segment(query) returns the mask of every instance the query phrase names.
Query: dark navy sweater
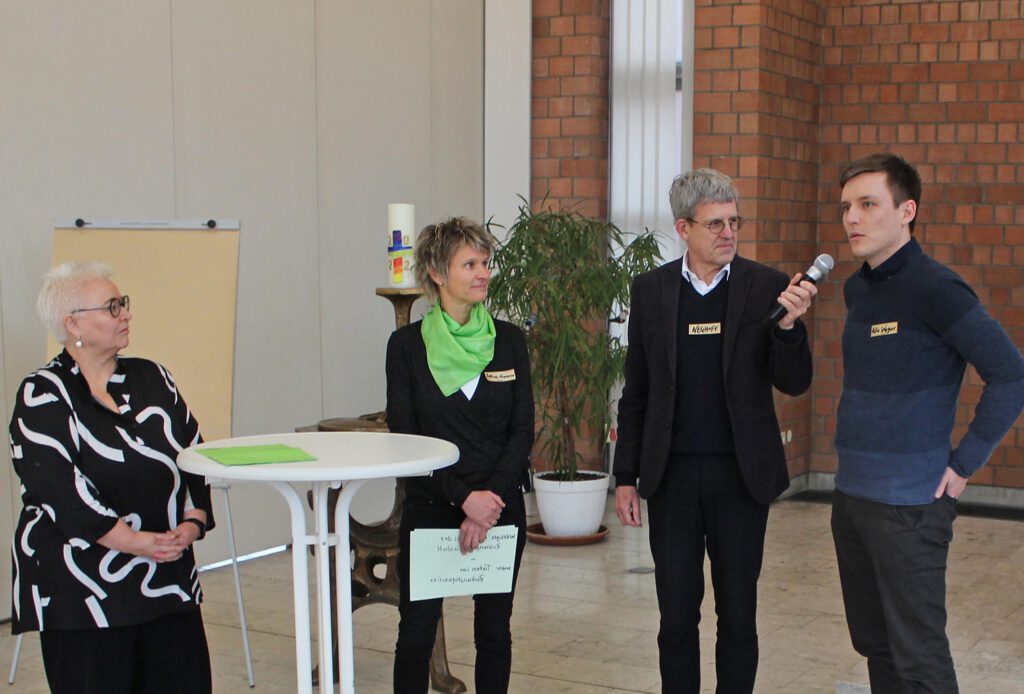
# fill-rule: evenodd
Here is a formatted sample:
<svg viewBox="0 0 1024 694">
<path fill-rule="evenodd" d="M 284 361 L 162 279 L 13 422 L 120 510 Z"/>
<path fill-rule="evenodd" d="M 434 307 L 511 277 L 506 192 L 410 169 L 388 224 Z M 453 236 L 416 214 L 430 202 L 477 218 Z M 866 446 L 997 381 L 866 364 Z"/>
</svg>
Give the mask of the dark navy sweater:
<svg viewBox="0 0 1024 694">
<path fill-rule="evenodd" d="M 729 286 L 727 278 L 703 297 L 686 278 L 680 277 L 680 291 L 677 328 L 676 381 L 674 415 L 670 455 L 708 455 L 735 456 L 735 446 L 725 390 L 723 362 L 723 327 L 725 323 Z M 711 330 L 695 330 L 698 326 L 711 327 Z"/>
<path fill-rule="evenodd" d="M 873 271 L 866 265 L 846 281 L 844 292 L 848 315 L 843 337 L 844 387 L 839 407 L 835 445 L 840 463 L 835 482 L 840 491 L 853 496 L 895 505 L 929 504 L 947 466 L 966 478 L 983 466 L 1024 407 L 1024 359 L 1007 334 L 986 311 L 968 284 L 952 271 L 926 255 L 913 239 Z M 972 364 L 986 384 L 967 433 L 954 449 L 951 442 L 958 398 L 967 362 Z"/>
</svg>

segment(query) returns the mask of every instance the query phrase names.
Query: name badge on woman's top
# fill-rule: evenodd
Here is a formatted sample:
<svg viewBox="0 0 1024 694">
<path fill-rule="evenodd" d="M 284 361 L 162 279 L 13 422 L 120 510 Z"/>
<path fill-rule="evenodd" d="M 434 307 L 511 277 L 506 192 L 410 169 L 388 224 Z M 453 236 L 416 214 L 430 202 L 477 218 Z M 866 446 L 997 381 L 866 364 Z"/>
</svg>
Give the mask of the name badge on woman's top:
<svg viewBox="0 0 1024 694">
<path fill-rule="evenodd" d="M 517 380 L 514 368 L 509 370 L 488 372 L 484 372 L 485 379 L 490 382 L 508 382 Z"/>
</svg>

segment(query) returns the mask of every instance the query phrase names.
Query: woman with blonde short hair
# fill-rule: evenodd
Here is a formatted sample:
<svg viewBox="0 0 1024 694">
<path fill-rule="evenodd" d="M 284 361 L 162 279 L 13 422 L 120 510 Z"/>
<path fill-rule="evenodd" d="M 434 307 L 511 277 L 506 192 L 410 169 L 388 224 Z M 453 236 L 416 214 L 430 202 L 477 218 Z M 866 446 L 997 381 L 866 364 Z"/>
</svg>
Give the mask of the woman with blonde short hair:
<svg viewBox="0 0 1024 694">
<path fill-rule="evenodd" d="M 442 605 L 442 599 L 409 600 L 409 535 L 416 528 L 458 528 L 462 553 L 474 551 L 496 525 L 518 526 L 515 570 L 517 574 L 526 538 L 526 525 L 522 491 L 528 480 L 529 458 L 534 436 L 534 408 L 526 343 L 522 331 L 506 322 L 492 318 L 485 307 L 494 239 L 481 225 L 460 216 L 421 230 L 413 254 L 420 284 L 435 303 L 423 319 L 395 331 L 387 345 L 387 422 L 392 432 L 426 435 L 451 441 L 460 449 L 458 463 L 427 476 L 407 480 L 400 534 L 400 621 L 394 668 L 394 692 L 426 694 L 429 662 Z M 474 639 L 476 644 L 475 691 L 490 694 L 507 692 L 511 665 L 511 622 L 515 577 L 510 593 L 475 595 Z"/>
</svg>

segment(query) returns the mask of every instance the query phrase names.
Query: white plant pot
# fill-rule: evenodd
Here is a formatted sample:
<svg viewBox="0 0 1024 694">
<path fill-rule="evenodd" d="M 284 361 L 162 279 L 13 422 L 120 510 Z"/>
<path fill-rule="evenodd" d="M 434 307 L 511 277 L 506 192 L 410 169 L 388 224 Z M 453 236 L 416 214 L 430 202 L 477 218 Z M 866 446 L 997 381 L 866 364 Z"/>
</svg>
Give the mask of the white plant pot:
<svg viewBox="0 0 1024 694">
<path fill-rule="evenodd" d="M 604 512 L 609 486 L 607 473 L 594 473 L 602 475 L 600 479 L 565 482 L 541 479 L 540 474 L 534 475 L 533 484 L 538 508 L 545 535 L 552 537 L 564 537 L 590 535 L 596 533 L 599 529 Z"/>
</svg>

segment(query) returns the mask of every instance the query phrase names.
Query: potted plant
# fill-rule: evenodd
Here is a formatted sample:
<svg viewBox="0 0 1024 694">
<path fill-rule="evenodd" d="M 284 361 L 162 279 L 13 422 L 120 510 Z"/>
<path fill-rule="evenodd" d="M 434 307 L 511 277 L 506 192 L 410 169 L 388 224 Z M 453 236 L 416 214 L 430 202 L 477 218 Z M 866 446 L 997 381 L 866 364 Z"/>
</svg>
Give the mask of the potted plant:
<svg viewBox="0 0 1024 694">
<path fill-rule="evenodd" d="M 490 309 L 527 329 L 533 384 L 539 413 L 538 452 L 552 471 L 534 474 L 534 486 L 545 534 L 551 537 L 594 534 L 599 528 L 607 494 L 607 473 L 581 471 L 580 442 L 603 451 L 610 423 L 609 392 L 623 377 L 626 349 L 619 337 L 610 335 L 607 326 L 627 309 L 632 278 L 637 274 L 655 268 L 660 258 L 658 242 L 652 232 L 628 236 L 608 221 L 588 218 L 575 211 L 531 210 L 525 199 L 504 243 L 499 244 L 494 257 L 495 273 L 489 288 Z M 580 489 L 589 487 L 592 501 L 580 501 Z M 559 500 L 548 498 L 549 491 L 558 494 Z"/>
</svg>

